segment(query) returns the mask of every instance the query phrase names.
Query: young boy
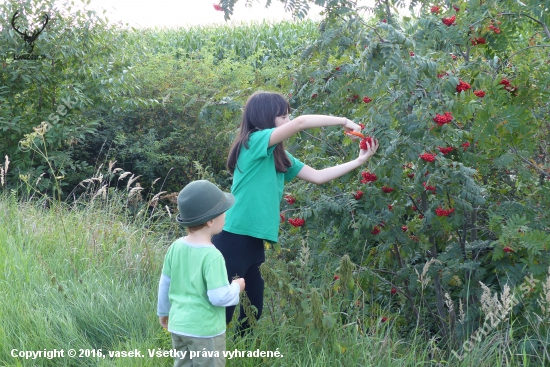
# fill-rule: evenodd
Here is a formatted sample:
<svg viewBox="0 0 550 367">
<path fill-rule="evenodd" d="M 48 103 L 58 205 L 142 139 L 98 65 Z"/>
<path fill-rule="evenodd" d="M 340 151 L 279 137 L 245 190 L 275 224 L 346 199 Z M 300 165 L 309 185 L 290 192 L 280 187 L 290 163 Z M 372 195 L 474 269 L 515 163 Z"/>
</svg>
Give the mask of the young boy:
<svg viewBox="0 0 550 367">
<path fill-rule="evenodd" d="M 190 182 L 178 195 L 178 204 L 179 214 L 176 220 L 182 226 L 187 228 L 187 236 L 176 240 L 170 247 L 165 257 L 159 287 L 157 312 L 160 324 L 171 333 L 173 348 L 177 350 L 174 367 L 187 366 L 226 366 L 223 352 L 226 348 L 225 331 L 226 327 L 225 316 L 225 307 L 238 304 L 239 294 L 244 290 L 245 282 L 241 277 L 229 284 L 224 258 L 211 242 L 211 236 L 222 231 L 225 221 L 225 213 L 235 202 L 232 194 L 223 192 L 213 184 L 204 180 Z"/>
</svg>

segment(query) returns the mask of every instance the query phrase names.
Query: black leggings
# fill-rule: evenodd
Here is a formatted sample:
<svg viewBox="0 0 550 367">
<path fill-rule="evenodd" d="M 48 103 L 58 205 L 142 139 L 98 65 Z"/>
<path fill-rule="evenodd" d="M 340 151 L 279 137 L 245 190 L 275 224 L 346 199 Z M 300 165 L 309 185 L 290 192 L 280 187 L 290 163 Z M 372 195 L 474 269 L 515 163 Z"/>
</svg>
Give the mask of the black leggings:
<svg viewBox="0 0 550 367">
<path fill-rule="evenodd" d="M 215 246 L 222 254 L 225 260 L 229 282 L 236 276 L 241 277 L 245 279 L 245 291 L 252 305 L 256 307 L 257 311 L 256 319 L 259 319 L 262 313 L 263 305 L 264 281 L 260 273 L 259 267 L 265 260 L 264 240 L 253 237 L 223 231 L 212 238 L 212 242 Z M 232 318 L 236 306 L 230 306 L 226 308 L 226 322 L 228 325 Z M 242 304 L 240 307 L 239 324 L 246 316 Z M 246 321 L 239 326 L 240 331 L 248 329 L 251 326 Z"/>
</svg>

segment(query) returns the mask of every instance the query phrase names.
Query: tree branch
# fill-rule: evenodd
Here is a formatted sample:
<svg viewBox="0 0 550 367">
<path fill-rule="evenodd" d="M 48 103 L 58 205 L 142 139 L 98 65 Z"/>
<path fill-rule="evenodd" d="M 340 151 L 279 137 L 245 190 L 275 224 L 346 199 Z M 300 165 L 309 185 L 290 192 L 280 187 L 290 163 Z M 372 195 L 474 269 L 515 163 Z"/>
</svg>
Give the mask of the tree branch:
<svg viewBox="0 0 550 367">
<path fill-rule="evenodd" d="M 519 17 L 524 16 L 532 20 L 542 26 L 549 40 L 550 40 L 550 31 L 546 24 L 539 20 L 526 13 L 521 12 L 519 13 L 499 13 L 499 15 L 506 15 L 521 16 Z"/>
<path fill-rule="evenodd" d="M 504 64 L 504 65 L 508 63 L 511 58 L 524 51 L 528 49 L 540 47 L 550 47 L 550 45 L 534 45 L 522 49 L 514 53 L 509 57 L 507 58 L 505 63 Z"/>
<path fill-rule="evenodd" d="M 406 293 L 390 281 L 379 275 L 374 272 L 389 273 L 397 277 L 396 273 L 388 270 L 380 269 L 370 269 L 367 267 L 359 267 L 358 272 L 365 271 L 369 272 L 373 274 L 379 279 L 393 287 L 408 300 L 411 306 L 417 317 L 419 325 L 423 325 L 423 320 L 422 322 L 420 313 L 414 303 L 414 300 L 410 291 L 408 288 L 408 280 L 406 280 L 406 287 L 405 285 Z"/>
<path fill-rule="evenodd" d="M 547 177 L 550 177 L 550 172 L 547 172 L 540 168 L 536 165 L 524 157 L 519 154 L 516 148 L 513 148 L 509 146 L 512 151 L 525 163 L 529 165 L 535 169 L 538 173 Z"/>
<path fill-rule="evenodd" d="M 379 34 L 377 29 L 375 27 L 371 26 L 364 21 L 363 20 L 361 17 L 357 17 L 356 20 L 357 20 L 361 23 L 367 28 L 373 30 L 374 32 L 378 37 L 381 43 L 386 43 L 387 41 Z"/>
<path fill-rule="evenodd" d="M 331 148 L 334 152 L 338 154 L 341 159 L 345 159 L 345 154 L 344 150 L 340 151 L 328 143 L 306 131 L 302 131 L 302 133 L 306 134 L 306 135 L 315 140 L 317 140 L 323 143 L 323 142 L 327 144 L 327 146 Z M 341 155 L 342 152 L 344 155 Z M 342 149 L 341 147 L 339 148 Z"/>
<path fill-rule="evenodd" d="M 405 295 L 409 302 L 417 318 L 417 324 L 422 325 L 423 325 L 423 323 L 420 316 L 420 313 L 416 307 L 414 303 L 412 295 L 409 289 L 409 282 L 407 278 L 404 279 L 406 294 L 402 292 L 396 287 L 397 290 Z M 394 249 L 399 265 L 401 269 L 405 269 L 405 265 L 403 263 L 397 243 L 396 241 L 394 244 Z"/>
<path fill-rule="evenodd" d="M 420 214 L 424 215 L 423 211 L 421 210 L 420 209 L 416 204 L 414 200 L 411 195 L 412 194 L 407 193 L 408 196 L 413 204 L 413 205 L 417 210 L 418 212 L 419 210 Z"/>
</svg>

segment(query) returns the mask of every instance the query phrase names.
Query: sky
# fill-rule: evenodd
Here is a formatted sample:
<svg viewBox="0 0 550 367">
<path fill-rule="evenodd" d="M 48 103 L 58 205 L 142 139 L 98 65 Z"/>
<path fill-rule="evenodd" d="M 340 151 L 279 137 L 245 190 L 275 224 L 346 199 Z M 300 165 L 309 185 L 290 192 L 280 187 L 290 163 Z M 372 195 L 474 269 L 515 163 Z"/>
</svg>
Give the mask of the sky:
<svg viewBox="0 0 550 367">
<path fill-rule="evenodd" d="M 90 6 L 97 10 L 106 9 L 109 21 L 127 23 L 131 26 L 140 28 L 167 27 L 186 27 L 198 25 L 221 24 L 226 24 L 223 12 L 214 10 L 213 4 L 219 2 L 216 0 L 95 0 L 91 0 Z M 278 22 L 292 19 L 291 14 L 286 12 L 282 3 L 278 0 L 273 0 L 269 8 L 265 8 L 266 0 L 252 0 L 252 6 L 247 8 L 244 0 L 238 0 L 230 24 L 254 21 L 258 22 L 264 20 L 272 22 Z M 321 8 L 316 6 L 310 10 L 310 17 L 314 19 L 320 19 L 319 13 Z M 359 0 L 363 5 L 372 5 L 375 0 Z"/>
</svg>

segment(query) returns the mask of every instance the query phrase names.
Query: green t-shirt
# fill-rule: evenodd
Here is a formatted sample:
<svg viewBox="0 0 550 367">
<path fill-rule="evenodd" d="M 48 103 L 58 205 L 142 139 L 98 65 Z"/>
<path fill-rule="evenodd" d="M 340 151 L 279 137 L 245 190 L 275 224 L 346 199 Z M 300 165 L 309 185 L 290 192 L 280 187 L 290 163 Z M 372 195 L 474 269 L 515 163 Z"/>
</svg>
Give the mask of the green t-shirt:
<svg viewBox="0 0 550 367">
<path fill-rule="evenodd" d="M 194 245 L 186 243 L 183 239 L 178 239 L 171 245 L 165 257 L 162 273 L 170 278 L 169 298 L 171 307 L 170 307 L 168 330 L 190 336 L 209 337 L 218 335 L 224 332 L 226 327 L 225 318 L 225 307 L 211 305 L 206 291 L 223 287 L 229 284 L 224 258 L 220 252 L 212 245 Z"/>
<path fill-rule="evenodd" d="M 225 231 L 237 234 L 246 235 L 266 240 L 273 243 L 278 241 L 280 202 L 282 198 L 284 187 L 284 182 L 292 180 L 305 165 L 286 151 L 291 164 L 286 173 L 276 171 L 273 151 L 277 145 L 268 147 L 270 136 L 275 128 L 257 131 L 249 135 L 248 149 L 243 145 L 240 151 L 234 173 L 231 191 L 235 198 L 235 203 L 226 213 Z"/>
</svg>

